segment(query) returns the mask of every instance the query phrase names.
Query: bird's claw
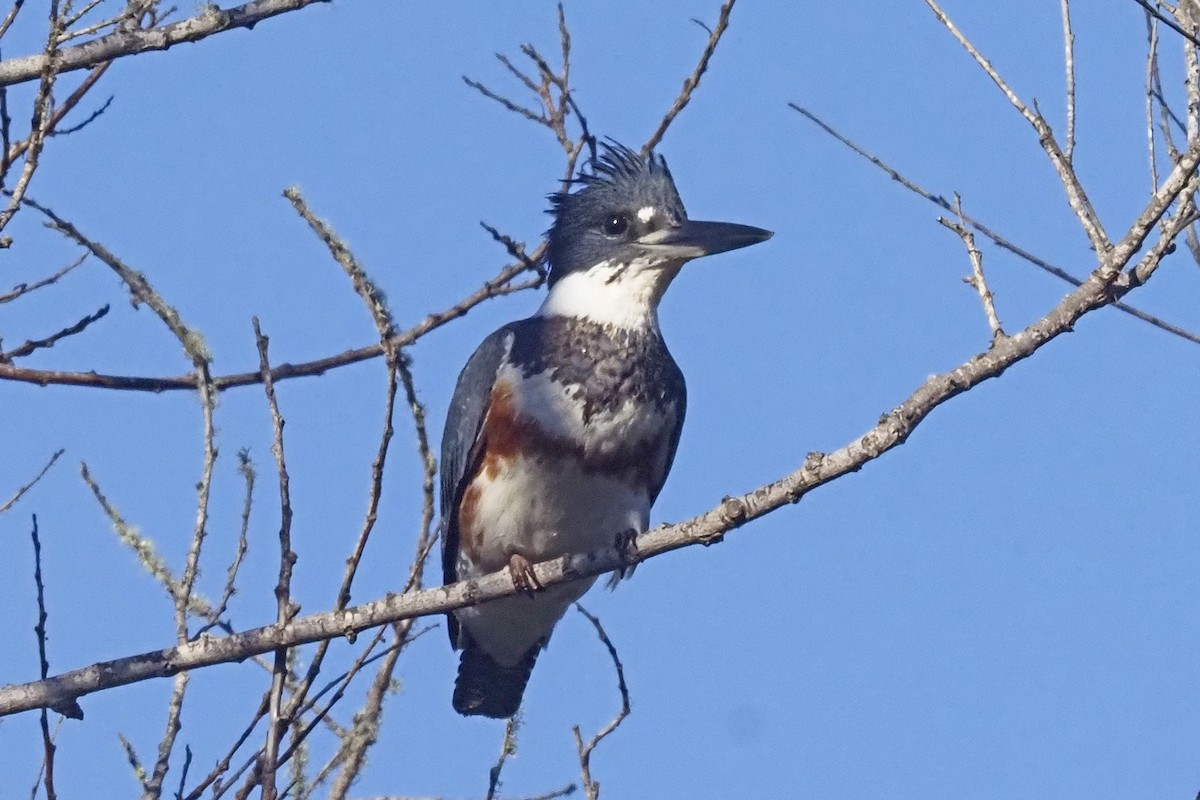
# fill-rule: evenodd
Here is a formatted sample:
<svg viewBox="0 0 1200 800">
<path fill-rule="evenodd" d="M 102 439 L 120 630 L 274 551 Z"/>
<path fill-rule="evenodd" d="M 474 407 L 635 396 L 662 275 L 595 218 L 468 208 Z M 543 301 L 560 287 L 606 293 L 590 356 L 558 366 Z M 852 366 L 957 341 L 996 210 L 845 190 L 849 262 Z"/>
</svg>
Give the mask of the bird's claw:
<svg viewBox="0 0 1200 800">
<path fill-rule="evenodd" d="M 508 569 L 515 588 L 519 591 L 532 598 L 536 593 L 544 588 L 538 579 L 532 564 L 523 556 L 517 553 L 510 554 Z"/>
<path fill-rule="evenodd" d="M 630 528 L 616 535 L 615 547 L 620 564 L 616 572 L 619 580 L 631 573 L 640 559 L 640 553 L 637 543 L 638 532 L 634 529 Z"/>
</svg>

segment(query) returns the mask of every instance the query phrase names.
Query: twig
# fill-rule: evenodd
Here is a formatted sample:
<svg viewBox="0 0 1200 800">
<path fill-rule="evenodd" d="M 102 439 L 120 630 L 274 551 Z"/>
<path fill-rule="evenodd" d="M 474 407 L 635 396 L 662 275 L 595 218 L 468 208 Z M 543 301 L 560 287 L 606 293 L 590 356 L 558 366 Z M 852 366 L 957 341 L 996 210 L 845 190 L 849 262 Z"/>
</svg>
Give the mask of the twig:
<svg viewBox="0 0 1200 800">
<path fill-rule="evenodd" d="M 368 690 L 361 710 L 355 714 L 353 727 L 343 741 L 338 754 L 342 763 L 342 768 L 331 786 L 329 796 L 330 800 L 343 800 L 365 765 L 367 752 L 378 740 L 384 700 L 392 686 L 392 677 L 396 664 L 405 642 L 407 630 L 412 624 L 412 620 L 407 620 L 394 627 L 395 646 L 388 649 L 380 667 L 377 671 Z"/>
<path fill-rule="evenodd" d="M 127 761 L 130 765 L 136 779 L 142 787 L 144 792 L 147 791 L 146 771 L 131 742 L 122 734 L 118 733 L 118 739 L 125 753 Z"/>
<path fill-rule="evenodd" d="M 615 668 L 622 705 L 616 716 L 585 745 L 578 725 L 573 726 L 573 732 L 576 743 L 581 772 L 582 783 L 589 800 L 598 800 L 600 784 L 591 777 L 590 764 L 591 754 L 604 738 L 613 733 L 629 714 L 631 709 L 629 695 L 622 664 L 615 647 L 606 633 L 599 619 L 590 613 L 580 603 L 575 603 L 575 608 L 592 623 L 609 654 Z"/>
<path fill-rule="evenodd" d="M 709 32 L 709 40 L 695 68 L 685 81 L 672 106 L 666 113 L 655 130 L 640 150 L 643 155 L 654 149 L 661 141 L 670 125 L 682 110 L 686 107 L 706 70 L 720 40 L 728 25 L 729 18 L 736 0 L 726 0 L 719 12 L 717 23 Z M 708 28 L 697 21 L 703 27 Z"/>
<path fill-rule="evenodd" d="M 165 589 L 169 597 L 174 600 L 180 591 L 180 583 L 150 538 L 142 535 L 134 526 L 129 524 L 107 498 L 92 475 L 86 463 L 81 463 L 81 477 L 93 494 L 105 515 L 109 520 L 120 541 L 132 550 L 143 568 Z M 199 594 L 192 593 L 190 601 L 190 611 L 200 616 L 211 617 L 212 606 Z"/>
<path fill-rule="evenodd" d="M 515 240 L 484 221 L 480 221 L 480 225 L 491 235 L 494 240 L 504 246 L 509 255 L 525 266 L 528 270 L 536 273 L 544 279 L 548 273 L 543 260 L 537 260 L 527 254 L 523 243 Z"/>
<path fill-rule="evenodd" d="M 53 103 L 53 90 L 59 73 L 58 40 L 63 20 L 59 13 L 59 0 L 51 0 L 49 5 L 50 11 L 49 33 L 43 55 L 44 59 L 40 73 L 39 87 L 34 103 L 30 132 L 27 142 L 24 162 L 20 176 L 11 191 L 9 203 L 0 213 L 0 232 L 8 225 L 19 208 L 39 163 L 40 154 L 50 125 L 50 116 Z M 6 170 L 11 161 L 6 151 L 4 163 Z M 6 245 L 11 239 L 0 240 L 0 246 Z M 0 62 L 1 70 L 4 62 Z"/>
<path fill-rule="evenodd" d="M 965 216 L 962 210 L 960 197 L 955 193 L 955 208 L 958 219 L 957 223 L 944 217 L 938 217 L 937 221 L 957 234 L 962 240 L 967 251 L 972 268 L 972 274 L 962 280 L 972 286 L 978 293 L 984 309 L 992 335 L 992 343 L 1006 337 L 995 309 L 993 294 L 987 284 L 983 269 L 982 254 L 976 245 L 973 234 L 967 225 Z"/>
<path fill-rule="evenodd" d="M 509 757 L 516 754 L 517 748 L 517 742 L 516 735 L 522 722 L 519 712 L 507 720 L 501 746 L 500 753 L 496 762 L 489 770 L 488 790 L 485 800 L 495 800 L 499 797 L 500 779 L 503 768 Z"/>
<path fill-rule="evenodd" d="M 24 0 L 14 0 L 14 1 L 4 19 L 0 24 L 0 39 L 5 35 L 15 20 L 17 15 L 24 5 Z"/>
<path fill-rule="evenodd" d="M 32 489 L 56 462 L 66 450 L 60 449 L 53 453 L 49 460 L 32 480 L 18 488 L 14 495 L 0 506 L 0 514 L 4 513 L 14 506 L 28 491 Z"/>
<path fill-rule="evenodd" d="M 368 307 L 382 341 L 387 341 L 396 333 L 391 313 L 387 306 L 386 295 L 366 273 L 345 243 L 329 225 L 315 216 L 309 208 L 297 187 L 289 187 L 283 193 L 300 215 L 328 248 L 335 261 L 340 265 L 350 278 L 356 292 Z M 264 375 L 264 380 L 269 379 L 269 373 Z"/>
<path fill-rule="evenodd" d="M 256 474 L 254 466 L 247 449 L 241 449 L 237 455 L 239 472 L 242 476 L 245 483 L 245 492 L 238 540 L 234 556 L 226 572 L 225 584 L 220 598 L 208 616 L 208 622 L 199 628 L 196 635 L 202 635 L 218 625 L 226 612 L 230 601 L 236 590 L 236 580 L 242 562 L 248 550 L 248 531 Z"/>
<path fill-rule="evenodd" d="M 159 392 L 195 389 L 197 378 L 194 373 L 178 376 L 124 376 L 104 374 L 93 371 L 79 372 L 28 369 L 0 363 L 0 378 L 39 385 L 65 385 L 118 390 Z M 391 338 L 388 342 L 397 347 L 409 346 L 427 334 L 466 314 L 472 309 L 487 300 L 542 285 L 544 281 L 540 276 L 528 281 L 516 283 L 512 281 L 529 270 L 523 262 L 506 266 L 474 292 L 447 309 L 427 315 L 422 321 Z M 381 356 L 385 349 L 382 344 L 375 343 L 299 364 L 283 363 L 272 368 L 272 379 L 277 383 L 282 380 L 321 375 L 332 370 Z M 213 376 L 212 385 L 219 390 L 261 384 L 262 374 L 257 371 Z M 528 257 L 536 262 L 545 254 L 543 244 Z"/>
<path fill-rule="evenodd" d="M 112 95 L 103 103 L 101 107 L 82 122 L 67 129 L 59 130 L 58 126 L 62 121 L 77 105 L 107 70 L 112 62 L 106 62 L 95 67 L 65 101 L 56 106 L 45 127 L 45 136 L 68 135 L 81 129 L 99 117 L 109 106 L 113 99 Z M 8 163 L 12 163 L 27 151 L 32 139 L 32 135 L 12 145 L 5 146 Z"/>
<path fill-rule="evenodd" d="M 999 88 L 1018 112 L 1028 121 L 1038 135 L 1038 140 L 1063 184 L 1070 205 L 1099 258 L 1105 258 L 1112 245 L 1078 177 L 1060 148 L 1049 126 L 1041 114 L 1029 109 L 1026 105 L 1007 84 L 991 64 L 972 44 L 934 0 L 924 0 L 937 18 Z"/>
<path fill-rule="evenodd" d="M 954 212 L 952 204 L 940 195 L 936 195 L 921 187 L 826 123 L 810 111 L 794 103 L 788 103 L 789 106 L 855 153 L 880 169 L 905 188 L 947 211 Z M 1083 281 L 1065 270 L 1047 262 L 1007 239 L 983 223 L 969 216 L 965 216 L 965 223 L 991 240 L 999 246 L 1040 269 L 1076 287 L 1082 286 Z M 1123 302 L 1113 302 L 1111 306 L 1146 322 L 1162 330 L 1200 345 L 1200 336 Z"/>
<path fill-rule="evenodd" d="M 86 315 L 77 322 L 58 331 L 44 338 L 29 340 L 13 350 L 0 353 L 0 362 L 6 362 L 10 363 L 15 359 L 25 357 L 33 353 L 37 350 L 53 347 L 57 341 L 82 332 L 93 323 L 105 317 L 110 309 L 107 304 L 98 309 L 95 313 Z"/>
<path fill-rule="evenodd" d="M 150 307 L 182 345 L 188 358 L 202 373 L 206 372 L 211 359 L 203 340 L 198 333 L 188 328 L 176 310 L 168 304 L 141 273 L 131 268 L 100 244 L 86 237 L 72 224 L 32 199 L 26 198 L 23 202 L 39 211 L 49 219 L 51 227 L 87 249 L 93 255 L 113 270 L 127 286 L 134 304 L 144 303 Z M 206 374 L 194 374 L 189 376 L 190 388 L 196 388 L 198 384 L 216 384 Z"/>
<path fill-rule="evenodd" d="M 1070 14 L 1069 0 L 1061 0 L 1061 9 L 1063 25 L 1066 81 L 1067 134 L 1064 155 L 1068 162 L 1072 162 L 1075 143 L 1076 103 L 1076 88 L 1074 62 L 1074 44 L 1075 38 L 1072 28 Z"/>
<path fill-rule="evenodd" d="M 1157 70 L 1158 26 L 1157 22 L 1150 14 L 1146 14 L 1147 40 L 1146 96 L 1146 127 L 1150 180 L 1150 191 L 1157 189 L 1158 181 L 1156 143 L 1154 116 L 1154 91 L 1155 77 Z M 1164 132 L 1164 138 L 1170 139 L 1169 130 Z"/>
<path fill-rule="evenodd" d="M 272 452 L 275 458 L 278 473 L 281 520 L 278 539 L 280 543 L 279 576 L 275 590 L 278 624 L 285 625 L 298 610 L 291 600 L 291 578 L 296 556 L 291 547 L 291 533 L 292 510 L 290 500 L 290 481 L 286 465 L 283 436 L 284 420 L 279 410 L 272 380 L 268 353 L 269 339 L 262 334 L 257 316 L 252 321 L 259 356 L 264 388 L 272 420 L 273 432 Z M 288 675 L 288 648 L 276 649 L 269 704 L 270 712 L 264 756 L 259 770 L 263 800 L 273 800 L 276 796 L 275 774 L 278 758 L 280 740 L 289 722 L 283 714 L 282 701 L 284 685 Z"/>
<path fill-rule="evenodd" d="M 390 342 L 395 333 L 395 324 L 384 293 L 366 273 L 342 239 L 330 227 L 311 212 L 297 188 L 291 187 L 283 193 L 305 221 L 326 245 L 334 259 L 350 277 L 353 287 L 368 309 L 387 356 L 388 374 L 383 431 L 372 469 L 367 513 L 354 547 L 346 562 L 346 567 L 335 603 L 335 608 L 344 608 L 350 603 L 351 588 L 368 541 L 376 523 L 388 450 L 393 433 L 393 415 L 397 388 L 396 377 L 397 362 L 404 357 Z M 306 673 L 285 712 L 287 717 L 295 717 L 320 671 L 328 651 L 328 642 L 322 642 L 310 662 Z M 359 737 L 358 742 L 374 741 L 373 736 Z M 348 782 L 340 789 L 343 793 L 349 786 Z"/>
<path fill-rule="evenodd" d="M 85 252 L 76 260 L 49 276 L 31 284 L 17 284 L 10 292 L 0 295 L 0 304 L 10 302 L 45 286 L 51 285 L 82 264 L 89 255 Z"/>
<path fill-rule="evenodd" d="M 43 759 L 35 776 L 35 780 L 30 792 L 30 800 L 37 800 L 38 790 L 42 783 L 46 768 L 46 760 L 43 755 Z M 52 742 L 56 741 L 59 732 L 63 722 L 67 717 L 60 713 L 50 737 Z"/>
<path fill-rule="evenodd" d="M 33 513 L 31 535 L 34 554 L 34 575 L 38 612 L 38 616 L 34 631 L 37 638 L 41 677 L 44 681 L 49 675 L 49 665 L 46 644 L 46 624 L 48 617 L 45 606 L 44 591 L 41 564 L 41 546 L 38 529 L 37 516 Z M 40 712 L 40 724 L 43 742 L 44 760 L 44 786 L 47 800 L 57 800 L 54 783 L 54 763 L 56 747 L 52 738 L 49 725 L 49 710 L 43 707 Z"/>
<path fill-rule="evenodd" d="M 1186 31 L 1174 20 L 1168 16 L 1163 14 L 1147 0 L 1133 0 L 1149 14 L 1173 30 L 1194 45 L 1200 45 L 1200 38 Z"/>
<path fill-rule="evenodd" d="M 175 796 L 177 800 L 182 797 L 192 762 L 193 758 L 193 754 L 190 745 L 185 745 L 185 756 L 181 771 L 178 789 Z"/>
</svg>

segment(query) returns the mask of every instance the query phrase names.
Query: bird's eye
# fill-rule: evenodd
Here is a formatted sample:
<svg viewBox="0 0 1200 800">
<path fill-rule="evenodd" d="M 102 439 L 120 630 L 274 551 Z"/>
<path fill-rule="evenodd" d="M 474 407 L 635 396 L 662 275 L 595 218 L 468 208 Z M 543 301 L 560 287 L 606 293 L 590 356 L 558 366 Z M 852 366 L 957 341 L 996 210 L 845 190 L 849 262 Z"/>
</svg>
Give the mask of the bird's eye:
<svg viewBox="0 0 1200 800">
<path fill-rule="evenodd" d="M 605 218 L 602 224 L 603 233 L 608 236 L 619 236 L 623 234 L 627 231 L 629 224 L 628 218 L 623 214 L 613 214 Z"/>
</svg>

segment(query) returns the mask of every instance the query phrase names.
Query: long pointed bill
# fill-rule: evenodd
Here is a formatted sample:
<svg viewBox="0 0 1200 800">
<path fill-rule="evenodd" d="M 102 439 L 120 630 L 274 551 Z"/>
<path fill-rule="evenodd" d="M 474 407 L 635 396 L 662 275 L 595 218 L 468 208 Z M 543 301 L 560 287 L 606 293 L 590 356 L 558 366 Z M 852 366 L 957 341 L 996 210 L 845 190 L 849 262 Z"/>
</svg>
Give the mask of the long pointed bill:
<svg viewBox="0 0 1200 800">
<path fill-rule="evenodd" d="M 752 226 L 721 222 L 688 220 L 677 226 L 657 230 L 639 238 L 637 242 L 653 252 L 674 258 L 691 259 L 741 248 L 762 242 L 772 237 L 773 232 Z"/>
</svg>

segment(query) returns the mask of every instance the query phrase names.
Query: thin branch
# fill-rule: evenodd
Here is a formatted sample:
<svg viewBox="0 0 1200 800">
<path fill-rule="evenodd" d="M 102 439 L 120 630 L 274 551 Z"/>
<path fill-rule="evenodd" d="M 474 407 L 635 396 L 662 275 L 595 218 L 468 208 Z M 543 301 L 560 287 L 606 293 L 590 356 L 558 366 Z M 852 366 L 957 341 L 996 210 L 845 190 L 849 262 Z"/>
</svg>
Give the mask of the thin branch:
<svg viewBox="0 0 1200 800">
<path fill-rule="evenodd" d="M 386 295 L 366 273 L 343 240 L 330 226 L 313 214 L 297 187 L 289 187 L 283 193 L 300 215 L 328 248 L 333 258 L 349 276 L 356 292 L 368 307 L 380 336 L 381 342 L 389 340 L 396 332 L 391 313 L 387 306 Z M 264 380 L 269 378 L 269 374 L 264 374 Z"/>
<path fill-rule="evenodd" d="M 209 4 L 196 16 L 163 27 L 122 29 L 80 44 L 60 49 L 57 55 L 57 73 L 63 73 L 92 67 L 114 59 L 150 51 L 164 50 L 178 44 L 197 41 L 219 33 L 240 28 L 252 28 L 261 21 L 326 0 L 254 0 L 243 5 L 225 9 Z M 45 54 L 39 54 L 0 61 L 0 87 L 35 80 L 42 72 L 49 60 Z"/>
<path fill-rule="evenodd" d="M 582 738 L 579 726 L 572 726 L 577 748 L 583 786 L 589 800 L 598 800 L 600 784 L 592 778 L 590 767 L 590 759 L 593 752 L 603 739 L 615 731 L 630 713 L 630 700 L 623 667 L 616 649 L 598 618 L 590 613 L 580 603 L 575 603 L 576 609 L 591 622 L 602 642 L 605 646 L 613 663 L 617 678 L 622 705 L 616 716 L 585 744 Z"/>
<path fill-rule="evenodd" d="M 118 390 L 159 392 L 195 389 L 197 378 L 194 372 L 178 376 L 148 377 L 104 374 L 93 371 L 74 372 L 28 369 L 0 363 L 0 378 L 39 385 L 65 385 Z M 540 276 L 528 281 L 513 283 L 516 278 L 529 270 L 523 262 L 506 266 L 480 288 L 449 308 L 428 315 L 420 322 L 390 339 L 388 343 L 398 347 L 409 346 L 427 334 L 464 315 L 487 300 L 542 285 L 544 281 Z M 332 370 L 381 356 L 385 349 L 382 344 L 375 343 L 299 364 L 283 363 L 272 368 L 272 379 L 276 382 L 293 378 L 317 376 Z M 220 390 L 260 384 L 262 380 L 261 372 L 253 371 L 212 377 L 213 386 Z M 536 261 L 542 257 L 545 248 L 543 244 L 528 257 Z"/>
<path fill-rule="evenodd" d="M 992 336 L 993 343 L 1007 336 L 1003 330 L 995 308 L 993 295 L 986 281 L 983 268 L 981 251 L 977 247 L 973 234 L 967 225 L 965 215 L 962 211 L 960 197 L 955 193 L 955 208 L 958 220 L 957 222 L 949 220 L 944 217 L 938 217 L 937 221 L 957 234 L 961 239 L 967 251 L 972 268 L 972 274 L 962 280 L 977 291 L 984 309 Z"/>
<path fill-rule="evenodd" d="M 1071 24 L 1069 0 L 1061 0 L 1061 9 L 1063 25 L 1066 81 L 1066 98 L 1067 134 L 1064 155 L 1068 162 L 1072 162 L 1075 143 L 1076 106 L 1076 87 L 1074 61 L 1074 46 L 1075 38 Z"/>
<path fill-rule="evenodd" d="M 516 735 L 522 723 L 520 712 L 506 720 L 505 729 L 498 758 L 494 765 L 489 770 L 489 779 L 486 800 L 499 800 L 500 779 L 503 768 L 509 757 L 515 755 L 517 751 L 517 742 Z"/>
<path fill-rule="evenodd" d="M 4 19 L 0 24 L 0 39 L 6 34 L 13 23 L 17 15 L 24 5 L 24 0 L 14 0 L 14 1 Z"/>
<path fill-rule="evenodd" d="M 48 461 L 33 479 L 19 488 L 9 499 L 0 506 L 0 515 L 13 507 L 28 491 L 32 489 L 56 462 L 65 451 L 61 448 L 51 455 Z"/>
<path fill-rule="evenodd" d="M 132 550 L 143 568 L 164 588 L 170 598 L 174 600 L 180 591 L 180 583 L 150 538 L 143 535 L 132 525 L 127 522 L 104 494 L 98 483 L 92 476 L 86 463 L 81 463 L 81 478 L 91 491 L 121 542 Z M 190 597 L 189 609 L 192 613 L 206 617 L 211 617 L 212 607 L 201 595 L 193 592 Z"/>
<path fill-rule="evenodd" d="M 19 208 L 39 163 L 40 154 L 50 126 L 50 116 L 53 103 L 53 91 L 59 72 L 60 63 L 58 57 L 58 37 L 61 32 L 62 18 L 59 13 L 59 0 L 51 0 L 49 32 L 40 77 L 38 92 L 35 98 L 30 132 L 21 173 L 11 192 L 9 203 L 0 213 L 0 230 L 6 228 Z M 12 241 L 8 236 L 0 240 L 0 246 L 6 246 Z M 4 165 L 6 169 L 12 162 L 5 152 Z"/>
<path fill-rule="evenodd" d="M 145 791 L 146 785 L 146 772 L 144 767 L 132 744 L 123 734 L 118 732 L 117 736 L 120 743 L 136 779 Z"/>
<path fill-rule="evenodd" d="M 94 68 L 65 101 L 56 106 L 45 127 L 45 136 L 68 135 L 81 129 L 98 117 L 106 110 L 113 100 L 112 95 L 103 103 L 101 107 L 82 122 L 67 129 L 59 130 L 58 126 L 67 115 L 72 111 L 107 70 L 112 62 L 106 62 Z M 12 163 L 29 149 L 33 135 L 5 148 L 8 163 Z"/>
<path fill-rule="evenodd" d="M 279 576 L 275 591 L 277 603 L 277 623 L 284 626 L 299 609 L 291 600 L 291 578 L 296 556 L 291 546 L 292 507 L 290 501 L 290 480 L 286 466 L 283 435 L 284 421 L 278 406 L 273 383 L 270 377 L 269 340 L 261 331 L 258 319 L 254 318 L 252 322 L 259 355 L 264 387 L 272 420 L 273 434 L 272 450 L 278 471 L 281 518 L 278 538 L 280 545 Z M 263 800 L 273 800 L 276 796 L 275 772 L 277 767 L 280 741 L 289 722 L 283 713 L 283 690 L 289 674 L 288 665 L 289 650 L 282 647 L 276 650 L 269 703 L 269 718 L 265 750 L 259 771 Z"/>
<path fill-rule="evenodd" d="M 709 40 L 695 68 L 685 81 L 671 108 L 667 111 L 656 129 L 641 149 L 643 155 L 654 149 L 661 141 L 674 120 L 690 101 L 692 94 L 698 86 L 702 77 L 708 68 L 708 64 L 728 25 L 729 18 L 736 0 L 727 0 L 720 9 L 717 23 L 709 32 Z M 702 23 L 697 23 L 706 28 Z"/>
<path fill-rule="evenodd" d="M 41 562 L 41 546 L 36 513 L 32 517 L 31 535 L 34 554 L 34 575 L 38 612 L 38 616 L 34 631 L 37 638 L 40 667 L 40 674 L 43 680 L 49 676 L 49 666 L 46 644 L 46 624 L 48 617 L 45 606 L 44 589 Z M 57 800 L 54 782 L 54 768 L 56 747 L 52 738 L 49 723 L 49 710 L 43 707 L 40 711 L 40 725 L 42 734 L 44 758 L 43 762 L 44 774 L 43 782 L 47 800 Z"/>
<path fill-rule="evenodd" d="M 1146 99 L 1146 127 L 1150 180 L 1150 191 L 1154 191 L 1158 185 L 1158 178 L 1154 110 L 1154 100 L 1155 78 L 1157 71 L 1158 43 L 1158 23 L 1150 14 L 1146 14 L 1147 40 Z M 1164 133 L 1164 137 L 1170 140 L 1169 130 Z"/>
<path fill-rule="evenodd" d="M 197 631 L 196 635 L 202 635 L 220 624 L 236 589 L 236 580 L 243 560 L 248 550 L 248 530 L 251 511 L 254 487 L 257 475 L 253 463 L 250 458 L 248 450 L 242 449 L 237 454 L 239 475 L 241 474 L 245 483 L 245 492 L 238 540 L 233 558 L 226 572 L 225 584 L 220 598 L 208 616 L 208 622 Z"/>
<path fill-rule="evenodd" d="M 788 103 L 789 106 L 855 153 L 880 169 L 905 188 L 947 211 L 954 212 L 954 206 L 941 195 L 936 195 L 921 187 L 826 123 L 810 111 L 794 103 Z M 1082 286 L 1083 281 L 1065 270 L 1042 259 L 1012 242 L 983 223 L 968 215 L 964 217 L 966 224 L 991 240 L 999 246 L 1040 269 L 1076 287 Z M 1113 302 L 1111 306 L 1146 322 L 1160 329 L 1200 345 L 1200 336 L 1123 302 Z"/>
<path fill-rule="evenodd" d="M 127 287 L 135 305 L 142 303 L 148 305 L 179 341 L 188 357 L 201 373 L 189 376 L 190 388 L 194 389 L 199 384 L 210 384 L 214 383 L 206 373 L 211 359 L 203 340 L 199 334 L 186 326 L 176 310 L 168 304 L 141 273 L 131 268 L 100 244 L 86 237 L 71 223 L 63 219 L 48 208 L 26 197 L 24 202 L 39 211 L 49 219 L 51 227 L 87 249 L 93 255 L 113 270 Z"/>
<path fill-rule="evenodd" d="M 14 359 L 26 357 L 38 350 L 53 347 L 59 340 L 81 333 L 94 323 L 103 318 L 109 313 L 110 307 L 106 304 L 93 313 L 86 315 L 77 322 L 58 331 L 44 338 L 28 340 L 13 350 L 9 351 L 0 351 L 0 362 L 11 363 Z"/>
<path fill-rule="evenodd" d="M 1013 106 L 1029 123 L 1038 135 L 1038 140 L 1063 184 L 1069 203 L 1099 258 L 1104 258 L 1112 245 L 1081 183 L 1059 146 L 1048 124 L 1036 109 L 1030 110 L 1008 85 L 991 64 L 972 44 L 934 0 L 924 0 L 939 21 L 971 56 L 1005 95 Z"/>
<path fill-rule="evenodd" d="M 1169 208 L 1178 202 L 1187 207 L 1195 188 L 1194 172 L 1200 160 L 1200 147 L 1186 153 L 1119 243 L 1091 276 L 1040 319 L 948 372 L 928 377 L 910 396 L 861 435 L 831 454 L 811 453 L 799 470 L 745 494 L 729 497 L 710 510 L 681 523 L 661 526 L 637 537 L 636 551 L 639 562 L 683 547 L 720 542 L 728 532 L 803 498 L 810 491 L 854 471 L 906 441 L 917 426 L 942 404 L 1027 359 L 1052 340 L 1074 329 L 1082 317 L 1122 296 L 1135 286 L 1131 274 L 1121 272 Z M 281 647 L 334 639 L 402 620 L 442 613 L 517 593 L 507 569 L 474 580 L 386 597 L 344 610 L 297 617 L 286 625 L 275 624 L 224 637 L 205 636 L 170 648 L 96 664 L 39 681 L 0 687 L 0 716 L 46 706 L 60 700 L 219 663 L 237 661 Z M 534 565 L 537 581 L 547 587 L 628 567 L 629 553 L 607 548 L 595 553 L 572 555 Z M 1148 255 L 1161 258 L 1192 217 L 1175 215 Z"/>
<path fill-rule="evenodd" d="M 1149 14 L 1176 32 L 1193 45 L 1200 45 L 1200 38 L 1193 34 L 1183 29 L 1175 20 L 1161 12 L 1156 8 L 1147 0 L 1133 0 Z"/>
<path fill-rule="evenodd" d="M 51 285 L 82 264 L 89 254 L 85 252 L 76 260 L 49 276 L 31 284 L 17 284 L 10 292 L 0 295 L 0 304 L 10 302 L 46 286 Z"/>
</svg>

